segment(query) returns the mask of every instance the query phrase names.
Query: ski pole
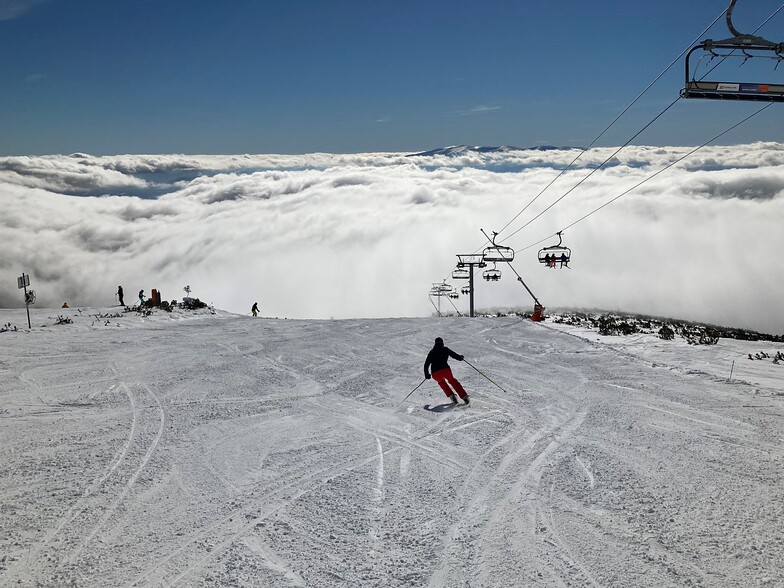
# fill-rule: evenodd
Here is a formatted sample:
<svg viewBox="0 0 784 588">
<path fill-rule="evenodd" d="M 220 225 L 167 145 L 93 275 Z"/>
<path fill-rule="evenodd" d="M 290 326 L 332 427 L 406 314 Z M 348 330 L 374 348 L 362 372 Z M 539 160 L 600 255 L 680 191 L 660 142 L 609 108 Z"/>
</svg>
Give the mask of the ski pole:
<svg viewBox="0 0 784 588">
<path fill-rule="evenodd" d="M 404 402 L 426 381 L 426 378 L 425 378 L 397 405 L 398 406 Z"/>
<path fill-rule="evenodd" d="M 500 389 L 506 393 L 508 393 L 507 391 L 495 382 L 485 374 L 466 360 L 464 359 L 463 361 L 475 370 L 481 375 Z"/>
</svg>

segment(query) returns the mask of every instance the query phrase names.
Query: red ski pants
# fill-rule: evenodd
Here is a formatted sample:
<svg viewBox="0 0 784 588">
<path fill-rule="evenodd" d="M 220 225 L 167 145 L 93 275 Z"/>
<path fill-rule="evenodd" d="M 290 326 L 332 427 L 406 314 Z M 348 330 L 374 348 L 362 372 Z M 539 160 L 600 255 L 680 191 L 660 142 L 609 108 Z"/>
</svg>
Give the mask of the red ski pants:
<svg viewBox="0 0 784 588">
<path fill-rule="evenodd" d="M 455 391 L 462 400 L 468 395 L 458 380 L 452 374 L 451 368 L 448 367 L 434 372 L 432 374 L 433 379 L 437 382 L 448 398 L 451 397 Z M 452 388 L 449 387 L 451 383 Z"/>
</svg>

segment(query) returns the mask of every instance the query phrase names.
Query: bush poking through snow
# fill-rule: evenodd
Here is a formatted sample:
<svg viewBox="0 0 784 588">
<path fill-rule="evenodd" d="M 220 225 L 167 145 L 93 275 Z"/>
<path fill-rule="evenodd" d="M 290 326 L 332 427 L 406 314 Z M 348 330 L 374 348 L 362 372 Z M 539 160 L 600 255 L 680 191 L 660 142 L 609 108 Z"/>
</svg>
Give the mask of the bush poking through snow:
<svg viewBox="0 0 784 588">
<path fill-rule="evenodd" d="M 703 324 L 674 319 L 615 313 L 566 311 L 558 313 L 551 313 L 550 318 L 554 323 L 585 327 L 597 330 L 600 335 L 611 336 L 630 335 L 635 333 L 656 334 L 663 340 L 673 340 L 677 334 L 693 345 L 714 345 L 718 343 L 719 338 L 753 341 L 784 341 L 784 335 L 770 335 L 744 329 Z"/>
<path fill-rule="evenodd" d="M 207 308 L 208 305 L 197 298 L 184 297 L 180 307 L 190 310 L 194 310 L 202 308 Z"/>
<path fill-rule="evenodd" d="M 663 325 L 658 332 L 659 337 L 664 340 L 673 340 L 675 336 L 675 331 L 671 327 L 667 325 Z"/>
</svg>

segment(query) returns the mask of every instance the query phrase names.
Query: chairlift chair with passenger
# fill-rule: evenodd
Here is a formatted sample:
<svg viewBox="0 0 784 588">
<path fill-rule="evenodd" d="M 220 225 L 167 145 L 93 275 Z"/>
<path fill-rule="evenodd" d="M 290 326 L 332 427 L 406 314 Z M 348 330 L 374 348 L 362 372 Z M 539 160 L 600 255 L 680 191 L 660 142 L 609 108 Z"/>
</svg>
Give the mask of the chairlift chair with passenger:
<svg viewBox="0 0 784 588">
<path fill-rule="evenodd" d="M 562 244 L 562 231 L 557 233 L 560 242 L 556 245 L 545 247 L 540 250 L 538 254 L 538 259 L 540 263 L 545 264 L 546 267 L 555 268 L 569 267 L 568 264 L 571 257 L 571 249 Z"/>
<path fill-rule="evenodd" d="M 489 282 L 492 281 L 499 281 L 501 277 L 501 271 L 495 268 L 495 263 L 493 263 L 493 268 L 488 269 L 483 271 L 483 279 Z"/>
</svg>

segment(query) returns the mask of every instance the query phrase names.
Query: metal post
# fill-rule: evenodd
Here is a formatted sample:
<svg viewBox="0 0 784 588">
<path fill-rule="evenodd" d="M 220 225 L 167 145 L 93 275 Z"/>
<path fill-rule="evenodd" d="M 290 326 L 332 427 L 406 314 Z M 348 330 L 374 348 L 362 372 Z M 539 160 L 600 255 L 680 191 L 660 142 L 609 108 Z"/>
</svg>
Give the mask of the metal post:
<svg viewBox="0 0 784 588">
<path fill-rule="evenodd" d="M 474 254 L 457 254 L 459 261 L 458 267 L 469 267 L 469 299 L 470 303 L 469 316 L 474 318 L 475 314 L 474 279 L 474 272 L 475 268 L 482 268 L 486 266 L 483 256 L 480 254 L 472 253 Z"/>
<path fill-rule="evenodd" d="M 469 279 L 470 299 L 470 317 L 475 317 L 474 308 L 474 281 L 473 268 L 473 264 L 470 264 L 470 275 Z"/>
<path fill-rule="evenodd" d="M 28 321 L 28 328 L 31 329 L 31 324 L 28 299 L 26 285 L 25 275 L 24 272 L 22 275 L 22 279 L 24 286 L 25 299 L 26 309 Z"/>
</svg>

